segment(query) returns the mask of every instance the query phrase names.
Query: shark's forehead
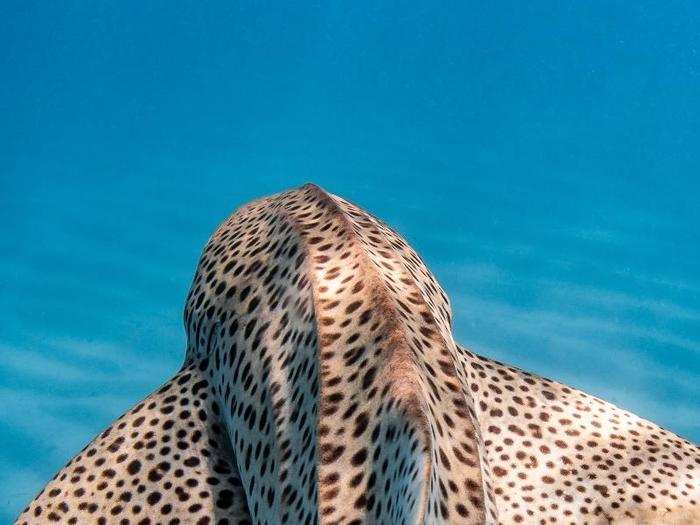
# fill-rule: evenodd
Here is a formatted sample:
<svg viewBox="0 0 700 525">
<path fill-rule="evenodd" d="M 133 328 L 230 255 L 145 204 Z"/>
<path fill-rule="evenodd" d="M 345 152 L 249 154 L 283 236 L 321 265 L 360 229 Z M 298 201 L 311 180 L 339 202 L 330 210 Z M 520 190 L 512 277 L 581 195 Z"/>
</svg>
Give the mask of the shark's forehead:
<svg viewBox="0 0 700 525">
<path fill-rule="evenodd" d="M 447 297 L 416 252 L 395 232 L 364 210 L 311 184 L 249 204 L 236 211 L 212 236 L 201 258 L 184 313 L 188 336 L 187 365 L 209 373 L 226 400 L 240 392 L 240 398 L 228 408 L 235 439 L 257 439 L 259 428 L 252 429 L 253 409 L 259 402 L 275 414 L 275 421 L 289 420 L 292 426 L 280 426 L 281 442 L 297 443 L 299 454 L 314 453 L 309 441 L 315 434 L 303 429 L 304 422 L 315 422 L 317 455 L 309 459 L 317 468 L 316 478 L 329 486 L 342 485 L 338 490 L 320 490 L 318 498 L 330 524 L 344 515 L 332 505 L 351 497 L 356 484 L 335 482 L 369 457 L 379 457 L 382 451 L 409 456 L 395 467 L 417 473 L 391 489 L 389 479 L 397 474 L 383 469 L 376 473 L 378 485 L 387 487 L 387 498 L 398 501 L 408 497 L 406 504 L 416 516 L 425 511 L 428 486 L 417 474 L 434 468 L 434 461 L 463 466 L 451 497 L 459 501 L 459 513 L 478 517 L 494 509 L 483 488 L 475 415 L 450 329 L 451 313 Z M 446 445 L 438 460 L 425 454 L 435 445 L 433 438 L 446 439 L 457 422 L 463 425 L 455 442 Z M 430 413 L 440 412 L 440 422 L 431 427 Z M 301 486 L 306 483 L 300 470 L 291 467 Z M 370 441 L 353 443 L 352 438 L 365 434 Z M 371 511 L 361 501 L 354 512 Z M 423 494 L 419 499 L 408 495 L 413 492 Z M 369 431 L 370 417 L 377 417 Z M 340 458 L 345 449 L 354 451 Z"/>
<path fill-rule="evenodd" d="M 390 298 L 389 310 L 409 311 L 419 304 L 425 309 L 422 316 L 428 324 L 435 325 L 445 337 L 450 338 L 451 309 L 447 296 L 415 250 L 395 231 L 363 209 L 312 184 L 251 202 L 238 209 L 219 226 L 206 245 L 198 265 L 185 310 L 185 318 L 191 345 L 209 344 L 208 327 L 243 314 L 263 300 L 269 303 L 265 317 L 278 317 L 295 313 L 323 315 L 319 304 L 297 305 L 286 292 L 291 287 L 310 287 L 308 300 L 313 301 L 313 297 L 331 292 L 341 301 L 344 294 L 352 292 L 347 287 L 352 277 L 340 269 L 373 274 L 373 285 L 364 292 L 377 298 L 377 289 Z M 253 294 L 256 298 L 245 309 L 240 308 Z M 331 256 L 337 264 L 329 264 Z"/>
</svg>

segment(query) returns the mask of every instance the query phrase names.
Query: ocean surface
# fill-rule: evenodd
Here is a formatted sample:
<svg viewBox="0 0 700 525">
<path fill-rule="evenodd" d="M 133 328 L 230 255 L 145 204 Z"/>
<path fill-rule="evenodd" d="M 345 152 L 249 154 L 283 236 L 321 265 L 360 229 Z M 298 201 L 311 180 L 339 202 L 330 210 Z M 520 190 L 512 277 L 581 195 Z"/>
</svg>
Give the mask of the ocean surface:
<svg viewBox="0 0 700 525">
<path fill-rule="evenodd" d="M 58 469 L 99 431 L 174 373 L 183 358 L 182 308 L 200 250 L 217 224 L 245 201 L 311 181 L 368 209 L 401 232 L 422 255 L 452 299 L 456 337 L 477 352 L 568 383 L 613 402 L 695 441 L 700 440 L 700 3 L 695 1 L 485 2 L 259 2 L 13 1 L 0 2 L 0 487 L 0 523 L 7 523 Z"/>
</svg>

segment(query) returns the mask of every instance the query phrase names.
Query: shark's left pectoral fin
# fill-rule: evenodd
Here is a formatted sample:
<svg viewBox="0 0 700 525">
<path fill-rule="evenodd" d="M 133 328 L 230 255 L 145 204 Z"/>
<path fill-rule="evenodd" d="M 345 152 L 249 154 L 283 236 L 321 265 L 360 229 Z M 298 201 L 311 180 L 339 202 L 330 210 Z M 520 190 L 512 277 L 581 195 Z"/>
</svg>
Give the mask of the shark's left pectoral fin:
<svg viewBox="0 0 700 525">
<path fill-rule="evenodd" d="M 53 478 L 17 519 L 17 524 L 58 523 L 125 523 L 151 525 L 158 523 L 227 524 L 243 525 L 251 522 L 234 455 L 226 429 L 218 420 L 219 410 L 208 382 L 194 366 L 182 370 L 155 392 L 122 416 L 90 443 Z"/>
</svg>

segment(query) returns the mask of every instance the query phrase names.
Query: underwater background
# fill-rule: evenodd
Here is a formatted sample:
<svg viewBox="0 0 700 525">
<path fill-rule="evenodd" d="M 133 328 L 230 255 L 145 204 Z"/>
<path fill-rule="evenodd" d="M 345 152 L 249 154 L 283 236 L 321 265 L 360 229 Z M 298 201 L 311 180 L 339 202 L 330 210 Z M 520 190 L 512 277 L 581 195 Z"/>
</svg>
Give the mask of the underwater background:
<svg viewBox="0 0 700 525">
<path fill-rule="evenodd" d="M 94 1 L 41 2 L 5 0 L 0 5 L 0 422 L 0 522 L 7 524 L 70 457 L 97 433 L 174 373 L 183 359 L 182 307 L 200 251 L 215 226 L 243 202 L 311 181 L 366 208 L 402 233 L 424 258 L 452 299 L 457 339 L 475 351 L 578 387 L 652 420 L 695 442 L 700 436 L 700 2 L 690 1 L 457 2 L 176 2 Z"/>
</svg>

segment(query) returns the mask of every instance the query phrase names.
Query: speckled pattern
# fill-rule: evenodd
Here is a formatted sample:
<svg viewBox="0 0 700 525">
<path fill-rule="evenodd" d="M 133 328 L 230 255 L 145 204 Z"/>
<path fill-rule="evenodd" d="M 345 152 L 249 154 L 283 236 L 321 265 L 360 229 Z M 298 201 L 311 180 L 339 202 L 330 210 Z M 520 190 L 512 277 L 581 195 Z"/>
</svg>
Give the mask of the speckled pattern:
<svg viewBox="0 0 700 525">
<path fill-rule="evenodd" d="M 693 444 L 607 403 L 560 384 L 475 355 L 453 342 L 449 299 L 418 256 L 399 235 L 371 215 L 311 184 L 243 206 L 218 228 L 204 249 L 187 301 L 184 318 L 189 342 L 184 365 L 176 376 L 97 437 L 53 478 L 19 518 L 17 523 L 222 524 L 501 523 L 695 523 L 700 520 L 699 451 Z"/>
</svg>

